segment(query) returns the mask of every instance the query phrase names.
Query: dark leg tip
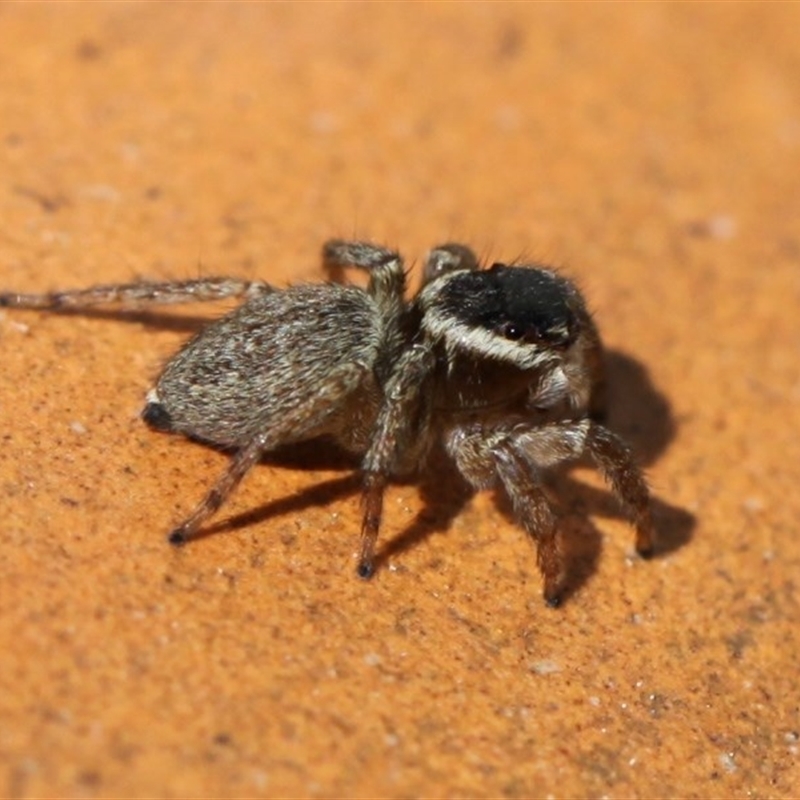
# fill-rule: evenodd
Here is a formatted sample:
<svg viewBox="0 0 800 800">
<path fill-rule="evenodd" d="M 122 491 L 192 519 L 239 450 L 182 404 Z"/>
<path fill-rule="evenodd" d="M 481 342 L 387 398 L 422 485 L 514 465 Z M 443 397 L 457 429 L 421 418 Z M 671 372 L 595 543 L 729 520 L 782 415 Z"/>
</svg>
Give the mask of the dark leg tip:
<svg viewBox="0 0 800 800">
<path fill-rule="evenodd" d="M 188 538 L 184 532 L 179 528 L 174 530 L 169 534 L 167 538 L 168 542 L 174 546 L 179 547 L 185 544 L 188 540 Z"/>
<path fill-rule="evenodd" d="M 648 545 L 647 547 L 637 548 L 637 553 L 642 559 L 646 560 L 650 560 L 655 554 L 655 547 L 652 545 Z"/>
<path fill-rule="evenodd" d="M 160 431 L 169 431 L 173 430 L 172 420 L 170 414 L 161 403 L 153 402 L 148 402 L 142 412 L 141 416 L 145 423 L 153 429 Z"/>
<path fill-rule="evenodd" d="M 557 608 L 561 605 L 562 597 L 560 592 L 553 592 L 551 593 L 545 593 L 544 599 L 548 607 L 553 608 Z"/>
<path fill-rule="evenodd" d="M 374 572 L 374 565 L 369 562 L 360 562 L 357 567 L 356 571 L 358 576 L 363 579 L 368 580 L 373 576 Z"/>
</svg>

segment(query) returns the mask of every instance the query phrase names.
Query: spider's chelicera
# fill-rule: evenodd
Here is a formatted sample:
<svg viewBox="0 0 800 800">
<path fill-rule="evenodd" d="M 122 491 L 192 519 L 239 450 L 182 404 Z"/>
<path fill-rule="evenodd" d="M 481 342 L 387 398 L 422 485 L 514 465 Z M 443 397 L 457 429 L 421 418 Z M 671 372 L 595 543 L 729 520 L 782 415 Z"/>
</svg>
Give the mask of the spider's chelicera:
<svg viewBox="0 0 800 800">
<path fill-rule="evenodd" d="M 199 332 L 168 362 L 149 395 L 142 416 L 151 427 L 203 440 L 234 451 L 228 468 L 192 513 L 168 537 L 176 545 L 191 539 L 265 453 L 285 445 L 325 436 L 362 458 L 364 512 L 357 570 L 362 577 L 371 577 L 386 481 L 421 467 L 437 442 L 475 489 L 500 484 L 509 496 L 520 524 L 536 542 L 546 602 L 557 606 L 564 583 L 564 566 L 556 520 L 541 484 L 542 470 L 588 454 L 607 479 L 636 526 L 636 551 L 648 556 L 655 545 L 648 490 L 627 446 L 599 422 L 604 410 L 603 358 L 599 334 L 578 290 L 569 280 L 545 267 L 496 264 L 483 270 L 469 247 L 448 243 L 432 249 L 425 264 L 422 287 L 412 299 L 405 299 L 406 275 L 399 253 L 369 243 L 332 240 L 323 246 L 323 263 L 333 279 L 347 267 L 363 268 L 370 276 L 367 289 L 336 283 L 294 286 L 280 291 L 264 283 L 218 278 L 162 283 L 136 283 L 38 295 L 0 293 L 0 306 L 52 309 L 77 308 L 106 304 L 184 303 L 245 296 L 243 304 Z"/>
</svg>

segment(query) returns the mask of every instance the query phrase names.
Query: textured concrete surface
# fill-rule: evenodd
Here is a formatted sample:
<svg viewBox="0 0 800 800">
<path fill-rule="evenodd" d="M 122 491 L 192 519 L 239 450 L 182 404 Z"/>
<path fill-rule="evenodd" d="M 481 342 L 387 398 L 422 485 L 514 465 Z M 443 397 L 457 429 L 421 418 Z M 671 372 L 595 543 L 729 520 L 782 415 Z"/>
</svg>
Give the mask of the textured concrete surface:
<svg viewBox="0 0 800 800">
<path fill-rule="evenodd" d="M 630 439 L 649 471 L 663 543 L 662 555 L 648 564 L 630 558 L 632 535 L 598 476 L 583 467 L 554 478 L 570 554 L 570 595 L 559 611 L 544 607 L 531 544 L 491 493 L 469 498 L 447 476 L 391 487 L 386 504 L 381 570 L 370 584 L 352 575 L 359 516 L 357 483 L 346 469 L 302 455 L 295 465 L 260 465 L 210 528 L 217 533 L 177 552 L 164 537 L 226 464 L 222 453 L 148 431 L 136 417 L 159 363 L 215 309 L 193 307 L 151 315 L 56 316 L 5 310 L 0 317 L 0 538 L 0 794 L 7 796 L 595 796 L 790 797 L 800 785 L 799 649 L 800 300 L 800 8 L 795 4 L 113 4 L 4 4 L 0 14 L 0 289 L 40 290 L 153 277 L 230 273 L 284 283 L 319 280 L 318 247 L 325 237 L 357 235 L 395 244 L 417 263 L 433 242 L 463 238 L 488 258 L 532 257 L 560 265 L 584 287 L 611 352 L 612 426 Z"/>
</svg>

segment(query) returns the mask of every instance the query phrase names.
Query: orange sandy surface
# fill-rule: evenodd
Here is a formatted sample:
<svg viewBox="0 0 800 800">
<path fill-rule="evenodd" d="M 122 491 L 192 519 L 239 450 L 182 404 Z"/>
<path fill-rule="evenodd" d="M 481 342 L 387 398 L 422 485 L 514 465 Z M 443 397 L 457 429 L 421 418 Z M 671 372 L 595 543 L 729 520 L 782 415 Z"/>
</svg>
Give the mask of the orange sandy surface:
<svg viewBox="0 0 800 800">
<path fill-rule="evenodd" d="M 452 239 L 469 242 L 487 259 L 529 258 L 559 265 L 584 288 L 610 350 L 611 426 L 630 440 L 648 470 L 662 542 L 662 554 L 649 564 L 630 558 L 632 534 L 597 474 L 581 468 L 554 479 L 570 563 L 570 595 L 558 611 L 544 607 L 532 545 L 491 492 L 468 498 L 447 478 L 393 486 L 386 497 L 380 572 L 367 584 L 352 575 L 360 516 L 357 479 L 332 464 L 260 465 L 211 526 L 215 534 L 176 552 L 163 539 L 223 469 L 227 456 L 176 437 L 153 434 L 136 417 L 159 365 L 215 309 L 193 307 L 151 315 L 58 316 L 7 310 L 0 314 L 0 537 L 0 794 L 11 797 L 209 796 L 594 796 L 791 797 L 800 785 L 800 626 L 800 434 L 800 6 L 793 4 L 107 4 L 0 5 L 0 290 L 38 291 L 108 282 L 228 273 L 277 283 L 320 280 L 319 245 L 330 235 L 368 237 L 400 247 L 417 265 L 430 245 Z"/>
</svg>

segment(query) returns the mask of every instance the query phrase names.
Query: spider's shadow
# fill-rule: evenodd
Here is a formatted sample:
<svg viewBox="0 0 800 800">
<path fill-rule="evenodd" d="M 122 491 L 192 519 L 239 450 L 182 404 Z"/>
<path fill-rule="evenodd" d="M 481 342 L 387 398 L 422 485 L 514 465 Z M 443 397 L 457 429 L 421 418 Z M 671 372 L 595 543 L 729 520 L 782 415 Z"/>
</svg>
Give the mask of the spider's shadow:
<svg viewBox="0 0 800 800">
<path fill-rule="evenodd" d="M 224 309 L 231 305 L 226 306 L 223 300 L 212 304 L 218 310 L 205 316 L 178 312 L 154 311 L 145 309 L 84 307 L 68 307 L 52 309 L 47 309 L 49 314 L 61 316 L 115 321 L 141 325 L 154 329 L 189 334 L 194 334 L 212 322 L 221 315 L 220 306 Z"/>
</svg>

